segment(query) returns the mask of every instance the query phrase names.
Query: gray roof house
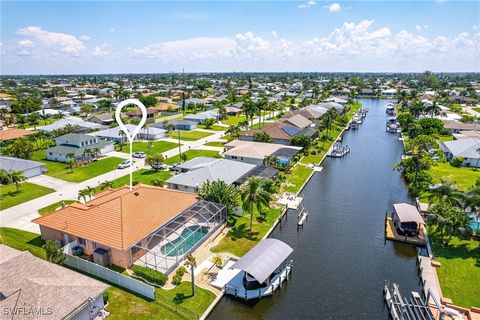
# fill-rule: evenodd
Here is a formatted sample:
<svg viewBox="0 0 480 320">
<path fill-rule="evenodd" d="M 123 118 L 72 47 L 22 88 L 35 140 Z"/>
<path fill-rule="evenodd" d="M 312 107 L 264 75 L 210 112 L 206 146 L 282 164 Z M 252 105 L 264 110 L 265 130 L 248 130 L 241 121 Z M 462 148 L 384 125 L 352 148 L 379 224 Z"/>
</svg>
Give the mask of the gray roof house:
<svg viewBox="0 0 480 320">
<path fill-rule="evenodd" d="M 193 159 L 178 165 L 177 168 L 179 168 L 181 172 L 186 172 L 195 170 L 209 165 L 219 160 L 218 158 L 205 157 L 201 156 L 199 157 L 193 158 Z"/>
<path fill-rule="evenodd" d="M 168 120 L 167 125 L 171 125 L 177 130 L 184 130 L 189 131 L 198 128 L 198 122 L 194 121 L 186 120 L 180 119 L 182 120 Z M 162 130 L 165 126 L 164 122 L 157 122 L 159 123 L 152 124 L 150 127 L 161 128 Z"/>
<path fill-rule="evenodd" d="M 0 168 L 8 171 L 12 170 L 17 171 L 21 171 L 23 175 L 27 178 L 31 178 L 42 174 L 48 171 L 44 168 L 44 163 L 35 161 L 17 158 L 0 156 Z"/>
<path fill-rule="evenodd" d="M 440 142 L 440 146 L 442 149 L 446 158 L 451 161 L 455 158 L 460 157 L 464 159 L 462 166 L 480 167 L 480 139 L 474 138 L 465 138 L 467 139 L 456 140 L 450 141 Z"/>
<path fill-rule="evenodd" d="M 87 149 L 94 152 L 98 148 L 100 151 L 100 155 L 114 150 L 113 143 L 108 141 L 104 141 L 95 136 L 83 134 L 72 133 L 64 135 L 55 138 L 56 146 L 46 149 L 46 156 L 47 160 L 68 163 L 68 155 L 73 154 L 76 161 L 94 158 L 98 155 L 90 154 L 85 154 Z"/>
<path fill-rule="evenodd" d="M 79 120 L 71 119 L 60 119 L 60 120 L 49 125 L 42 127 L 38 128 L 39 131 L 51 132 L 55 130 L 61 129 L 68 125 L 76 126 L 80 127 L 81 131 L 85 133 L 91 130 L 104 129 L 106 128 L 106 126 L 99 124 L 91 122 Z"/>
<path fill-rule="evenodd" d="M 103 293 L 109 286 L 99 281 L 56 264 L 48 262 L 33 256 L 30 252 L 17 250 L 4 245 L 0 245 L 0 273 L 2 277 L 0 284 L 0 307 L 3 311 L 3 319 L 23 319 L 27 320 L 34 319 L 95 319 L 104 307 Z"/>
<path fill-rule="evenodd" d="M 176 175 L 167 180 L 168 186 L 169 188 L 183 191 L 194 192 L 198 192 L 198 190 L 207 180 L 210 181 L 221 180 L 228 184 L 234 184 L 237 180 L 241 178 L 250 171 L 254 169 L 256 165 L 224 159 L 214 159 L 216 160 L 200 168 Z"/>
<path fill-rule="evenodd" d="M 187 115 L 183 118 L 185 120 L 194 121 L 198 123 L 203 124 L 204 123 L 206 119 L 217 119 L 219 115 L 217 110 L 210 110 L 208 111 L 206 111 L 195 114 L 191 114 Z"/>
<path fill-rule="evenodd" d="M 118 142 L 124 142 L 128 141 L 121 128 L 119 126 L 111 128 L 104 130 L 98 131 L 91 134 L 98 137 L 109 141 Z M 134 140 L 158 140 L 165 137 L 167 131 L 154 126 L 148 126 L 148 127 L 141 129 L 136 136 Z M 129 132 L 133 132 L 137 126 L 130 124 L 125 125 Z"/>
</svg>

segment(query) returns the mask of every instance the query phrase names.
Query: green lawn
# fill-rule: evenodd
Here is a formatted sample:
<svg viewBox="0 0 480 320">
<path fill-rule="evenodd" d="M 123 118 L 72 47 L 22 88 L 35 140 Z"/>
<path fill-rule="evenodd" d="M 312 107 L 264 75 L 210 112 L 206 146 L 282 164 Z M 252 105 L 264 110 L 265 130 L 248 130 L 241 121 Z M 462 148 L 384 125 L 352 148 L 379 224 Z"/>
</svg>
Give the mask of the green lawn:
<svg viewBox="0 0 480 320">
<path fill-rule="evenodd" d="M 475 111 L 477 112 L 480 112 L 480 107 L 475 107 L 471 109 Z"/>
<path fill-rule="evenodd" d="M 328 136 L 329 136 L 331 140 L 328 140 L 323 143 L 324 142 L 319 142 L 321 149 L 318 147 L 313 147 L 313 149 L 317 150 L 315 155 L 310 153 L 309 155 L 305 156 L 301 159 L 300 163 L 305 164 L 309 164 L 311 163 L 316 164 L 320 164 L 326 153 L 332 145 L 333 143 L 338 137 L 342 131 L 341 129 L 337 128 L 333 130 L 330 131 Z"/>
<path fill-rule="evenodd" d="M 152 185 L 152 179 L 156 179 L 167 181 L 173 174 L 169 171 L 157 171 L 147 169 L 143 169 L 138 171 L 133 172 L 132 179 L 135 182 L 141 183 L 143 184 Z M 129 174 L 125 175 L 112 181 L 113 185 L 113 188 L 117 188 L 121 187 L 125 185 L 129 185 Z"/>
<path fill-rule="evenodd" d="M 152 142 L 149 150 L 148 143 L 148 142 L 133 141 L 133 152 L 144 152 L 148 154 L 158 153 L 162 153 L 172 149 L 178 146 L 178 144 L 176 143 L 171 142 L 167 141 L 160 141 Z M 127 144 L 126 151 L 127 152 L 129 152 L 129 144 Z"/>
<path fill-rule="evenodd" d="M 235 227 L 231 229 L 225 237 L 220 240 L 219 244 L 212 248 L 211 251 L 215 253 L 225 252 L 229 252 L 239 257 L 243 256 L 245 254 L 257 244 L 265 235 L 280 215 L 281 209 L 279 208 L 272 208 L 268 210 L 266 221 L 260 222 L 255 218 L 258 217 L 258 211 L 254 209 L 254 220 L 252 233 L 249 229 L 250 223 L 250 214 L 246 213 L 241 217 L 235 217 Z"/>
<path fill-rule="evenodd" d="M 437 166 L 433 166 L 429 169 L 429 173 L 432 177 L 433 183 L 438 183 L 443 178 L 451 178 L 457 185 L 459 189 L 463 190 L 467 190 L 471 188 L 476 180 L 476 179 L 480 178 L 480 170 L 475 171 L 473 168 L 461 167 L 457 168 L 452 166 L 448 163 L 439 163 Z"/>
<path fill-rule="evenodd" d="M 43 259 L 46 259 L 45 251 L 42 247 L 44 242 L 38 234 L 16 229 L 6 227 L 2 227 L 0 230 L 0 244 L 4 244 L 16 249 L 23 251 L 27 250 L 34 255 Z"/>
<path fill-rule="evenodd" d="M 453 140 L 453 136 L 451 135 L 444 135 L 446 136 L 441 136 L 440 135 L 439 140 L 443 142 L 447 141 L 451 141 Z"/>
<path fill-rule="evenodd" d="M 214 133 L 209 132 L 201 131 L 192 130 L 194 131 L 180 131 L 180 140 L 187 141 L 193 141 L 201 139 L 209 136 L 213 134 Z M 168 136 L 171 138 L 178 139 L 178 131 L 179 130 L 169 131 Z"/>
<path fill-rule="evenodd" d="M 72 173 L 68 165 L 63 163 L 46 160 L 45 150 L 37 150 L 32 156 L 31 160 L 38 161 L 45 163 L 45 167 L 48 171 L 46 175 L 71 182 L 81 182 L 116 169 L 119 163 L 121 163 L 124 159 L 113 157 L 109 157 L 101 160 L 95 161 L 84 167 L 74 168 Z"/>
<path fill-rule="evenodd" d="M 210 150 L 204 150 L 194 149 L 184 152 L 183 147 L 182 149 L 182 153 L 185 153 L 187 156 L 187 161 L 200 156 L 207 157 L 220 157 L 219 152 Z M 181 162 L 180 159 L 179 155 L 176 155 L 172 157 L 165 160 L 166 165 L 170 165 Z"/>
<path fill-rule="evenodd" d="M 224 147 L 225 143 L 226 142 L 213 141 L 215 142 L 210 142 L 203 144 L 206 146 L 220 147 Z"/>
<path fill-rule="evenodd" d="M 441 263 L 441 267 L 436 269 L 439 279 L 443 296 L 452 299 L 453 304 L 468 308 L 473 307 L 480 307 L 480 277 L 480 242 L 476 240 L 464 240 L 454 237 L 448 246 L 442 245 L 438 236 L 433 234 L 433 230 L 429 227 L 429 237 L 435 259 Z"/>
<path fill-rule="evenodd" d="M 239 115 L 241 116 L 229 116 L 228 118 L 224 119 L 221 121 L 223 124 L 230 125 L 237 125 L 240 123 L 245 121 L 246 119 L 247 118 L 243 115 Z"/>
<path fill-rule="evenodd" d="M 57 211 L 55 210 L 59 208 L 63 205 L 62 204 L 68 205 L 72 203 L 77 202 L 76 200 L 61 200 L 50 205 L 42 208 L 38 210 L 38 213 L 41 215 L 45 215 Z"/>
<path fill-rule="evenodd" d="M 296 165 L 291 171 L 288 175 L 286 175 L 287 179 L 285 187 L 285 191 L 293 193 L 297 193 L 310 175 L 313 171 L 314 170 L 303 165 Z"/>
<path fill-rule="evenodd" d="M 156 301 L 148 301 L 136 295 L 112 286 L 106 293 L 108 297 L 109 304 L 107 309 L 111 314 L 109 318 L 113 320 L 120 319 L 183 319 L 198 319 L 213 301 L 216 296 L 210 291 L 197 286 L 195 296 L 191 297 L 191 282 L 182 282 L 180 285 L 170 290 L 156 288 Z"/>
<path fill-rule="evenodd" d="M 205 311 L 215 298 L 213 293 L 197 286 L 195 296 L 191 297 L 191 282 L 182 282 L 180 285 L 170 290 L 156 288 L 156 301 L 150 301 L 117 287 L 113 286 L 106 291 L 109 304 L 107 309 L 111 314 L 110 319 L 197 319 Z M 27 250 L 39 258 L 46 259 L 45 251 L 42 247 L 44 243 L 38 234 L 28 232 L 21 230 L 9 228 L 0 228 L 0 244 L 5 244 L 11 247 L 22 251 Z M 117 267 L 111 269 L 120 271 Z"/>
<path fill-rule="evenodd" d="M 42 196 L 51 193 L 55 191 L 55 190 L 38 185 L 28 182 L 21 183 L 19 192 L 17 193 L 15 184 L 1 185 L 0 190 L 0 211 L 5 209 L 28 201 Z"/>
<path fill-rule="evenodd" d="M 207 127 L 204 125 L 199 125 L 198 127 L 202 129 L 217 131 L 224 131 L 228 128 L 226 127 L 217 125 L 213 125 L 209 128 L 205 128 Z"/>
</svg>

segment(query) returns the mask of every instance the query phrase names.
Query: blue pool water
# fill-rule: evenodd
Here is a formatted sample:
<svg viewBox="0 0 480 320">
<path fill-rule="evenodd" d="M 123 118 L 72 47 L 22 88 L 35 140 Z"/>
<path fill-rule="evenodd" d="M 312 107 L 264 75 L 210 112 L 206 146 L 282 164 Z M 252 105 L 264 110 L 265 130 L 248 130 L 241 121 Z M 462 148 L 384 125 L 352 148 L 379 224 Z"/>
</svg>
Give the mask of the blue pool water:
<svg viewBox="0 0 480 320">
<path fill-rule="evenodd" d="M 475 214 L 469 214 L 470 220 L 471 218 L 470 226 L 472 229 L 474 234 L 479 233 L 480 233 L 480 221 L 477 221 L 477 219 Z"/>
<path fill-rule="evenodd" d="M 209 230 L 208 227 L 195 225 L 186 228 L 181 232 L 181 236 L 166 244 L 161 247 L 161 252 L 169 256 L 175 256 L 182 255 L 187 252 L 199 242 L 206 235 L 207 235 Z"/>
</svg>

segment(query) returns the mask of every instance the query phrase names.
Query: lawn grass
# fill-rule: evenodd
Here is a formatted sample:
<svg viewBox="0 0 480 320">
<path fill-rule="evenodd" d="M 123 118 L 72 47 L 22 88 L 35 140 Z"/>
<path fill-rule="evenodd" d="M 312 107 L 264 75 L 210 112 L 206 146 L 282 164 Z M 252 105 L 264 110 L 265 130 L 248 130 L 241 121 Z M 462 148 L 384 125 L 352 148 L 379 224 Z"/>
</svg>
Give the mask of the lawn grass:
<svg viewBox="0 0 480 320">
<path fill-rule="evenodd" d="M 0 227 L 0 244 L 4 244 L 18 250 L 24 251 L 27 250 L 39 258 L 46 259 L 45 251 L 42 247 L 44 243 L 39 234 L 29 232 L 17 229 L 5 227 Z"/>
<path fill-rule="evenodd" d="M 191 296 L 191 282 L 184 282 L 170 290 L 156 288 L 156 301 L 148 301 L 134 294 L 113 286 L 106 291 L 109 303 L 107 309 L 111 314 L 109 318 L 114 320 L 119 319 L 186 319 L 198 319 L 213 301 L 215 298 L 215 294 L 208 290 L 196 286 L 195 297 Z"/>
<path fill-rule="evenodd" d="M 473 168 L 461 167 L 454 167 L 449 164 L 451 163 L 438 163 L 438 165 L 431 167 L 428 171 L 432 178 L 432 182 L 436 183 L 440 182 L 442 178 L 447 179 L 445 178 L 451 179 L 455 182 L 459 189 L 465 191 L 470 189 L 475 183 L 476 179 L 480 178 L 480 170 L 475 171 Z"/>
<path fill-rule="evenodd" d="M 165 181 L 169 179 L 173 174 L 169 171 L 156 171 L 147 169 L 143 169 L 138 171 L 133 172 L 132 178 L 133 182 L 135 182 L 149 185 L 153 185 L 152 180 L 157 179 Z M 121 177 L 114 180 L 112 180 L 113 188 L 117 188 L 121 187 L 125 185 L 129 185 L 129 174 Z"/>
<path fill-rule="evenodd" d="M 435 259 L 441 263 L 441 267 L 436 269 L 439 279 L 443 296 L 452 299 L 453 303 L 462 307 L 469 308 L 474 306 L 480 308 L 480 277 L 480 242 L 476 240 L 462 240 L 456 237 L 453 238 L 448 246 L 443 245 L 438 235 L 433 234 L 434 229 L 429 227 L 429 237 Z"/>
<path fill-rule="evenodd" d="M 172 149 L 178 146 L 178 145 L 179 144 L 168 141 L 156 141 L 151 143 L 150 150 L 149 147 L 149 143 L 148 142 L 138 141 L 134 141 L 133 144 L 133 152 L 144 152 L 147 154 L 162 153 Z M 127 143 L 126 152 L 128 153 L 130 149 L 129 143 L 128 145 Z"/>
<path fill-rule="evenodd" d="M 209 132 L 201 131 L 192 130 L 194 131 L 184 131 L 180 130 L 180 140 L 187 141 L 195 141 L 209 136 L 213 134 L 214 133 Z M 178 130 L 173 130 L 168 133 L 168 136 L 171 138 L 178 139 Z"/>
<path fill-rule="evenodd" d="M 480 107 L 473 107 L 472 110 L 473 110 L 480 113 Z"/>
<path fill-rule="evenodd" d="M 309 164 L 311 163 L 316 164 L 320 164 L 326 153 L 330 148 L 334 142 L 338 137 L 342 131 L 341 129 L 337 128 L 335 129 L 330 131 L 328 137 L 329 135 L 330 139 L 324 142 L 318 142 L 320 146 L 321 147 L 312 147 L 316 150 L 316 154 L 311 154 L 311 153 L 308 155 L 303 157 L 300 161 L 300 163 L 305 164 Z"/>
<path fill-rule="evenodd" d="M 227 234 L 216 246 L 210 250 L 215 253 L 225 252 L 229 252 L 239 257 L 241 257 L 254 247 L 265 235 L 279 217 L 281 212 L 281 208 L 270 208 L 267 212 L 266 221 L 260 222 L 255 218 L 258 217 L 258 211 L 254 209 L 254 220 L 252 233 L 249 229 L 250 225 L 250 214 L 246 213 L 241 217 L 232 216 L 235 221 L 235 227 L 230 230 Z"/>
<path fill-rule="evenodd" d="M 55 190 L 38 185 L 28 182 L 24 182 L 20 184 L 20 189 L 18 193 L 17 193 L 15 184 L 3 185 L 0 188 L 0 210 L 3 210 L 42 196 L 51 193 L 55 191 Z"/>
<path fill-rule="evenodd" d="M 116 169 L 117 167 L 124 159 L 113 157 L 108 157 L 91 163 L 84 167 L 74 168 L 72 173 L 68 165 L 63 163 L 46 160 L 45 150 L 38 150 L 33 153 L 31 160 L 39 161 L 44 163 L 45 167 L 48 171 L 46 175 L 56 178 L 71 182 L 81 182 Z"/>
<path fill-rule="evenodd" d="M 206 150 L 193 149 L 184 152 L 182 149 L 182 153 L 185 153 L 187 156 L 187 161 L 200 156 L 207 157 L 214 157 L 219 158 L 220 156 L 218 151 Z M 166 165 L 170 165 L 181 162 L 180 157 L 178 154 L 174 156 L 165 160 Z"/>
<path fill-rule="evenodd" d="M 156 301 L 149 301 L 139 296 L 112 285 L 106 292 L 109 304 L 107 309 L 111 314 L 110 319 L 198 319 L 213 301 L 216 296 L 210 291 L 196 286 L 196 293 L 194 297 L 191 297 L 191 282 L 182 282 L 180 285 L 170 290 L 156 288 Z M 0 243 L 22 251 L 27 250 L 39 258 L 46 259 L 45 251 L 42 247 L 44 242 L 38 234 L 28 232 L 21 230 L 10 228 L 0 228 Z M 123 273 L 123 269 L 113 267 L 110 269 Z"/>
<path fill-rule="evenodd" d="M 226 127 L 217 125 L 213 125 L 209 128 L 208 129 L 205 125 L 201 124 L 203 125 L 199 125 L 198 128 L 204 129 L 207 130 L 220 131 L 224 131 L 228 128 Z"/>
<path fill-rule="evenodd" d="M 59 208 L 63 205 L 61 204 L 68 205 L 78 201 L 75 200 L 62 200 L 42 208 L 38 210 L 38 213 L 41 215 L 45 215 L 57 211 L 55 210 Z"/>
<path fill-rule="evenodd" d="M 230 116 L 225 119 L 224 118 L 221 122 L 224 124 L 229 125 L 237 125 L 240 123 L 245 121 L 246 120 L 246 116 L 242 115 L 238 116 Z"/>
<path fill-rule="evenodd" d="M 444 142 L 448 141 L 452 141 L 453 140 L 453 136 L 451 135 L 442 135 L 444 136 L 439 136 L 438 140 Z"/>
<path fill-rule="evenodd" d="M 220 147 L 224 147 L 225 143 L 226 142 L 215 141 L 214 142 L 210 142 L 203 144 L 206 146 Z"/>
<path fill-rule="evenodd" d="M 313 169 L 299 164 L 292 169 L 290 173 L 286 175 L 287 180 L 285 185 L 284 188 L 285 191 L 293 193 L 297 193 L 313 171 Z"/>
</svg>

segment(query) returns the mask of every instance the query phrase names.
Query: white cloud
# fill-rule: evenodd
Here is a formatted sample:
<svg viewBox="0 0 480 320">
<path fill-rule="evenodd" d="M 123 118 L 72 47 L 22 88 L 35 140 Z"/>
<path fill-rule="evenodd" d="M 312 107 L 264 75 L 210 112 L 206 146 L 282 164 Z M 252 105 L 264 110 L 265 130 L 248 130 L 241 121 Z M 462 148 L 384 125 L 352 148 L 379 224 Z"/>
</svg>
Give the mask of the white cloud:
<svg viewBox="0 0 480 320">
<path fill-rule="evenodd" d="M 92 38 L 89 36 L 85 35 L 81 35 L 79 38 L 79 40 L 86 41 L 90 40 Z"/>
<path fill-rule="evenodd" d="M 103 43 L 100 45 L 94 46 L 92 51 L 91 54 L 95 57 L 102 57 L 102 58 L 110 56 L 112 52 L 111 49 L 111 44 L 107 43 Z"/>
<path fill-rule="evenodd" d="M 278 36 L 277 32 L 275 30 L 271 32 L 272 36 L 275 38 L 279 37 Z"/>
<path fill-rule="evenodd" d="M 116 29 L 112 27 L 107 31 L 112 32 L 116 31 L 114 30 Z"/>
<path fill-rule="evenodd" d="M 421 31 L 426 29 L 429 28 L 429 25 L 417 25 L 416 24 L 415 29 L 417 32 L 421 32 Z"/>
<path fill-rule="evenodd" d="M 315 0 L 310 0 L 307 2 L 303 3 L 299 5 L 298 4 L 298 8 L 303 9 L 311 7 L 318 5 L 317 4 Z"/>
<path fill-rule="evenodd" d="M 32 54 L 43 55 L 54 55 L 58 52 L 73 56 L 78 56 L 84 52 L 85 47 L 82 41 L 73 35 L 55 32 L 49 32 L 37 26 L 30 26 L 17 30 L 17 34 L 25 39 L 19 42 L 26 41 L 37 44 L 35 52 L 31 52 Z M 23 51 L 21 52 L 24 54 L 27 52 Z"/>
<path fill-rule="evenodd" d="M 328 11 L 334 13 L 332 12 L 337 12 L 341 11 L 342 8 L 340 4 L 338 3 L 331 3 L 333 4 L 323 6 L 322 8 L 328 9 Z"/>
</svg>

